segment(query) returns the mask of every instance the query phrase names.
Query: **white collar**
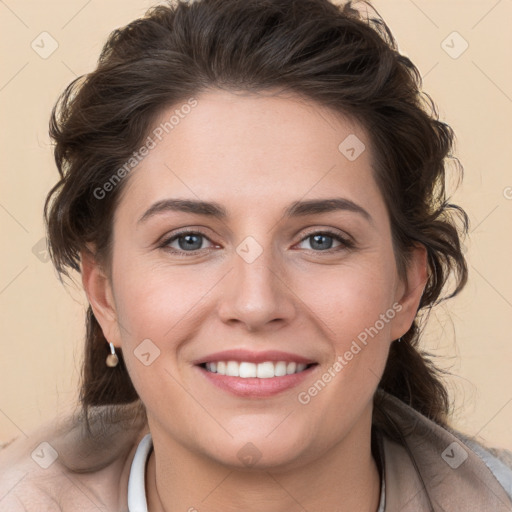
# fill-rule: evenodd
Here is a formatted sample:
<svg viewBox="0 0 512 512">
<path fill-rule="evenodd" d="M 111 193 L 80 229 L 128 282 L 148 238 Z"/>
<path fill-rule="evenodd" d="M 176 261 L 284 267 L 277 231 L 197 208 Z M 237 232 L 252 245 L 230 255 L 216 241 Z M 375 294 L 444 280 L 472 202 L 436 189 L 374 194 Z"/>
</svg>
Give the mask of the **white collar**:
<svg viewBox="0 0 512 512">
<path fill-rule="evenodd" d="M 143 437 L 138 446 L 131 466 L 128 485 L 128 512 L 148 512 L 145 485 L 145 471 L 147 460 L 153 446 L 151 434 L 149 433 Z M 382 443 L 379 442 L 379 446 L 382 464 L 382 468 L 381 491 L 379 507 L 377 512 L 384 512 L 385 508 L 385 482 Z"/>
<path fill-rule="evenodd" d="M 131 466 L 128 485 L 128 512 L 148 512 L 145 485 L 145 473 L 146 463 L 150 452 L 153 446 L 151 434 L 148 434 L 143 437 L 138 446 Z"/>
</svg>

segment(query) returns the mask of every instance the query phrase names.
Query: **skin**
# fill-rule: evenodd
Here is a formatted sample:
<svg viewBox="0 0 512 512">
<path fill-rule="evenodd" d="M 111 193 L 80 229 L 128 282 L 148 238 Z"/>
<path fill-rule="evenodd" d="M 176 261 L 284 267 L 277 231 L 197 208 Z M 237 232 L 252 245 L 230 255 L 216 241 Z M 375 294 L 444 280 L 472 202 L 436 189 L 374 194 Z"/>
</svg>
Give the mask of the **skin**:
<svg viewBox="0 0 512 512">
<path fill-rule="evenodd" d="M 122 349 L 132 381 L 146 407 L 154 445 L 146 476 L 149 511 L 300 511 L 376 511 L 379 501 L 380 479 L 370 448 L 372 398 L 385 366 L 390 344 L 410 329 L 427 279 L 425 248 L 419 246 L 412 252 L 405 277 L 398 275 L 385 203 L 373 176 L 371 143 L 364 129 L 356 123 L 327 109 L 293 95 L 245 94 L 211 90 L 197 97 L 198 105 L 158 144 L 130 175 L 114 217 L 111 278 L 88 253 L 83 253 L 83 285 L 107 340 Z M 198 358 L 229 348 L 288 351 L 317 361 L 314 371 L 297 387 L 268 398 L 237 397 L 213 386 L 192 363 Z M 310 388 L 359 335 L 396 304 L 402 308 L 306 406 L 298 402 L 298 394 Z M 222 221 L 197 214 L 169 211 L 136 223 L 154 202 L 170 198 L 214 200 L 226 208 L 229 216 Z M 291 202 L 336 197 L 348 198 L 366 210 L 372 220 L 359 213 L 344 210 L 286 219 L 282 212 Z M 181 228 L 202 232 L 192 256 L 180 256 L 169 251 L 185 251 L 176 239 L 168 243 L 168 251 L 157 245 Z M 349 134 L 355 134 L 367 147 L 355 161 L 349 161 L 337 148 Z M 262 254 L 249 264 L 235 250 L 248 235 L 254 238 L 262 249 Z M 145 338 L 159 348 L 161 354 L 147 367 L 133 353 Z M 349 248 L 335 238 L 326 238 L 322 250 L 310 236 L 329 229 L 354 242 Z M 248 443 L 254 444 L 261 458 L 249 468 L 236 454 Z M 170 117 L 175 106 L 163 112 L 156 125 Z"/>
</svg>

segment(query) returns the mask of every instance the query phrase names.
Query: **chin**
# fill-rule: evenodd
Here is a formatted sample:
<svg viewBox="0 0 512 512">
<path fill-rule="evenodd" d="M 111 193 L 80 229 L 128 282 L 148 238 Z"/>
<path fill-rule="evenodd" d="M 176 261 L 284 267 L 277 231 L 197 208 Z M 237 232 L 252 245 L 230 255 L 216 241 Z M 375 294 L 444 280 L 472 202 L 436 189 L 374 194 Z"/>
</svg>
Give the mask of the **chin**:
<svg viewBox="0 0 512 512">
<path fill-rule="evenodd" d="M 276 435 L 273 440 L 268 428 L 263 433 L 250 436 L 239 436 L 227 443 L 215 443 L 216 451 L 211 454 L 211 444 L 209 448 L 210 456 L 219 463 L 238 470 L 244 469 L 250 470 L 284 470 L 299 466 L 305 462 L 305 453 L 307 445 L 303 436 L 296 435 L 293 439 L 289 436 Z"/>
</svg>

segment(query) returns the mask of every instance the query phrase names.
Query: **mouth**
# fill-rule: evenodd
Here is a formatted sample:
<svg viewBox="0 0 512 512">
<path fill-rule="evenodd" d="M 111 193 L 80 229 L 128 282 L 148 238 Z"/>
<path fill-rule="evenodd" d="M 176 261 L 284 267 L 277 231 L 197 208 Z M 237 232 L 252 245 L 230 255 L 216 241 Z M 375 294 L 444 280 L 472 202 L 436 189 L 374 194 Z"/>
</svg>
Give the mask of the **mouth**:
<svg viewBox="0 0 512 512">
<path fill-rule="evenodd" d="M 237 361 L 229 360 L 227 361 L 216 361 L 200 364 L 199 366 L 208 372 L 226 376 L 235 377 L 246 379 L 250 378 L 267 379 L 277 377 L 282 377 L 300 373 L 317 364 L 317 363 L 306 364 L 293 361 L 267 361 L 256 364 L 248 361 Z"/>
<path fill-rule="evenodd" d="M 319 367 L 318 363 L 301 356 L 282 352 L 270 351 L 258 353 L 242 350 L 232 350 L 211 355 L 195 362 L 194 366 L 207 381 L 222 390 L 240 397 L 253 398 L 262 398 L 272 396 L 296 387 L 306 379 Z"/>
</svg>

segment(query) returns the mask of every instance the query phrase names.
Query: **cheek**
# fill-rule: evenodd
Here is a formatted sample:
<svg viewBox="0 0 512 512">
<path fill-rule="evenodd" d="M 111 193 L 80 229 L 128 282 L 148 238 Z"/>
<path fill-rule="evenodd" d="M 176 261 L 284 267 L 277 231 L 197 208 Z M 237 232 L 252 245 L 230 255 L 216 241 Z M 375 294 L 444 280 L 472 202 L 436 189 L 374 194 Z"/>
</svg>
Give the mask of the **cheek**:
<svg viewBox="0 0 512 512">
<path fill-rule="evenodd" d="M 116 308 L 120 327 L 123 353 L 127 368 L 136 390 L 147 405 L 153 403 L 157 406 L 160 399 L 182 399 L 180 388 L 173 377 L 182 380 L 179 362 L 181 349 L 190 339 L 201 338 L 201 327 L 204 321 L 207 306 L 212 304 L 209 293 L 215 290 L 215 285 L 225 272 L 214 272 L 211 267 L 202 269 L 182 265 L 148 264 L 140 259 L 132 258 L 117 259 L 116 276 L 114 276 Z"/>
<path fill-rule="evenodd" d="M 396 281 L 396 268 L 382 259 L 369 265 L 341 269 L 336 280 L 331 276 L 317 277 L 314 287 L 302 288 L 299 294 L 304 297 L 308 296 L 312 299 L 308 305 L 318 319 L 317 324 L 322 327 L 322 335 L 328 342 L 331 355 L 312 387 L 300 390 L 302 394 L 298 398 L 299 403 L 325 414 L 333 421 L 332 426 L 336 431 L 343 422 L 339 423 L 340 418 L 332 413 L 332 403 L 342 406 L 343 414 L 354 408 L 356 404 L 366 404 L 377 386 L 386 363 L 391 337 L 390 333 L 392 324 L 402 306 L 394 301 L 394 288 Z"/>
<path fill-rule="evenodd" d="M 316 274 L 313 279 L 297 279 L 294 284 L 294 291 L 308 307 L 313 319 L 316 318 L 318 325 L 323 326 L 325 335 L 330 339 L 336 340 L 336 344 L 342 350 L 347 341 L 357 338 L 359 334 L 376 324 L 381 336 L 385 336 L 389 330 L 392 320 L 395 316 L 393 305 L 395 296 L 394 291 L 396 280 L 396 269 L 384 259 L 373 261 L 369 260 L 333 269 L 325 270 Z M 381 318 L 381 314 L 385 316 L 383 325 Z"/>
<path fill-rule="evenodd" d="M 121 261 L 118 268 L 118 277 L 116 285 L 116 307 L 119 321 L 126 327 L 122 342 L 132 345 L 146 338 L 170 342 L 182 328 L 184 324 L 190 325 L 201 309 L 202 302 L 215 281 L 214 273 L 183 266 L 155 265 L 149 266 L 143 262 L 139 265 Z"/>
</svg>

